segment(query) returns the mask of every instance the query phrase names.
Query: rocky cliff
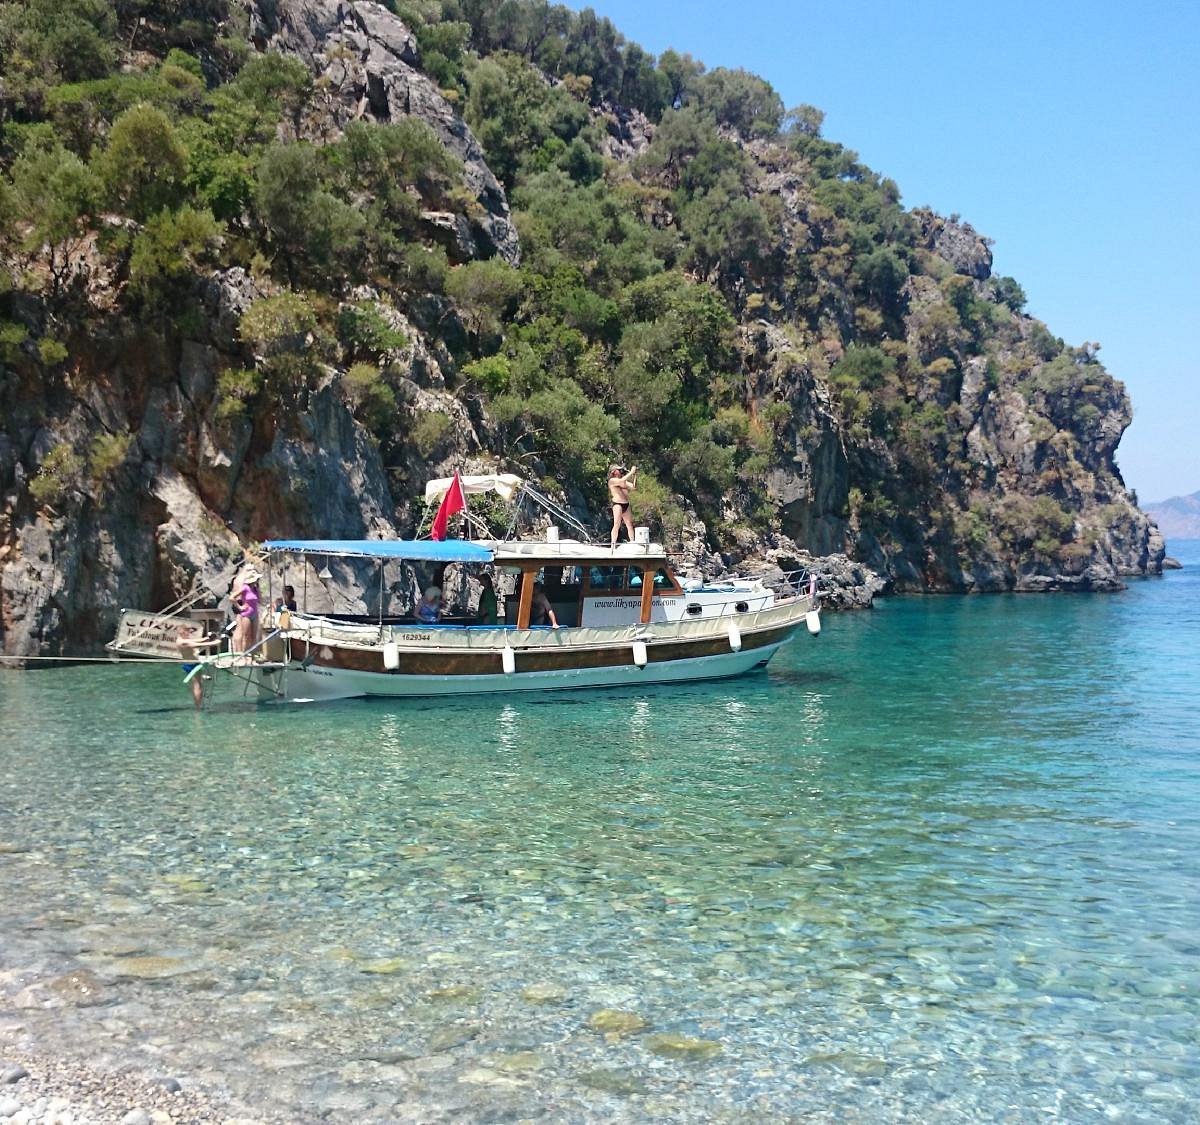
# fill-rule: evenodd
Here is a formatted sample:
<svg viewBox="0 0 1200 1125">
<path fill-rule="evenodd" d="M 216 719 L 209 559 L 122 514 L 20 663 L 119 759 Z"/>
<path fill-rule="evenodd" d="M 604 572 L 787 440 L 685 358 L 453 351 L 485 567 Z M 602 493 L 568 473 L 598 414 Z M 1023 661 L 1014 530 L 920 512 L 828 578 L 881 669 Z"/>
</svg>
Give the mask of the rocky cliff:
<svg viewBox="0 0 1200 1125">
<path fill-rule="evenodd" d="M 524 39 L 524 57 L 497 31 L 423 7 L 404 18 L 369 0 L 252 0 L 188 39 L 166 14 L 129 29 L 100 19 L 94 34 L 111 37 L 109 72 L 77 75 L 59 58 L 60 85 L 5 75 L 6 174 L 0 209 L 9 282 L 0 300 L 0 649 L 11 654 L 94 652 L 111 634 L 122 606 L 161 607 L 198 582 L 222 591 L 246 546 L 273 535 L 393 536 L 413 533 L 422 481 L 455 468 L 509 468 L 544 480 L 586 517 L 604 512 L 597 467 L 614 456 L 648 465 L 641 511 L 693 566 L 768 569 L 840 554 L 824 567 L 852 604 L 885 583 L 898 590 L 1119 589 L 1122 576 L 1158 571 L 1163 542 L 1123 485 L 1113 457 L 1131 409 L 1090 345 L 1070 349 L 1024 312 L 1015 282 L 992 277 L 989 244 L 964 222 L 898 207 L 898 192 L 821 136 L 811 114 L 765 127 L 727 79 L 639 64 L 665 93 L 645 113 L 600 88 L 603 67 L 571 56 L 570 21 L 561 58 Z M 51 191 L 79 190 L 48 219 L 28 185 L 41 175 Z M 70 115 L 88 114 L 93 133 L 75 137 Z M 330 604 L 354 604 L 335 583 Z"/>
</svg>

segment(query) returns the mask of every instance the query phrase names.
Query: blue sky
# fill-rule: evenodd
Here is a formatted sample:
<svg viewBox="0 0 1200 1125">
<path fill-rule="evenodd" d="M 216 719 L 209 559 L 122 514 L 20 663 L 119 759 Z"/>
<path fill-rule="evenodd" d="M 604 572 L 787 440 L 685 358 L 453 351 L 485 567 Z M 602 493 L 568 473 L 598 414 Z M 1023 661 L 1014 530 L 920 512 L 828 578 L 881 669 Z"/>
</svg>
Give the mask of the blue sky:
<svg viewBox="0 0 1200 1125">
<path fill-rule="evenodd" d="M 592 0 L 593 8 L 655 54 L 671 46 L 714 66 L 741 66 L 770 80 L 788 106 L 808 101 L 826 112 L 824 135 L 856 150 L 868 165 L 899 183 L 905 204 L 958 213 L 994 241 L 994 271 L 1015 276 L 1028 294 L 1028 310 L 1071 344 L 1099 340 L 1107 369 L 1128 385 L 1136 417 L 1117 454 L 1122 471 L 1143 502 L 1200 489 L 1200 189 L 1200 2 L 1153 0 L 1149 3 L 1010 0 L 1002 4 L 881 0 L 765 0 L 743 4 L 703 0 Z"/>
</svg>

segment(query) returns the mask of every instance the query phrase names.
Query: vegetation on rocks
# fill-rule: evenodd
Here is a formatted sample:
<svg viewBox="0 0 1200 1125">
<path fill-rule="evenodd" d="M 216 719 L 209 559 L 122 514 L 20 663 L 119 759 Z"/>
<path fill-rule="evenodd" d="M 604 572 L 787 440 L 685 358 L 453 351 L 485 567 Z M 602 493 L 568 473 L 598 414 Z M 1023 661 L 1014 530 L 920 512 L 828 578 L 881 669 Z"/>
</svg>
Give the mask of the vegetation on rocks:
<svg viewBox="0 0 1200 1125">
<path fill-rule="evenodd" d="M 604 508 L 603 469 L 613 458 L 643 466 L 638 513 L 674 535 L 700 518 L 710 547 L 744 556 L 749 537 L 782 532 L 815 549 L 847 548 L 906 587 L 1010 587 L 1026 564 L 1079 574 L 1095 562 L 1115 573 L 1147 565 L 1145 521 L 1120 543 L 1108 540 L 1102 512 L 1132 507 L 1111 458 L 1130 406 L 1089 343 L 1072 349 L 1024 312 L 1025 295 L 1015 279 L 991 276 L 988 243 L 958 219 L 903 207 L 898 186 L 822 133 L 822 112 L 808 104 L 788 109 L 764 79 L 669 51 L 656 59 L 595 14 L 532 0 L 392 0 L 379 6 L 292 0 L 269 6 L 214 0 L 12 0 L 0 4 L 0 384 L 7 429 L 45 409 L 45 428 L 4 445 L 0 470 L 8 494 L 2 540 L 44 508 L 86 507 L 99 480 L 139 453 L 145 399 L 123 415 L 129 432 L 92 447 L 90 476 L 54 418 L 110 380 L 88 341 L 128 342 L 164 358 L 197 344 L 215 369 L 197 392 L 235 471 L 251 471 L 258 456 L 332 384 L 392 470 L 394 517 L 402 528 L 413 474 L 467 451 L 538 473 L 577 504 Z M 244 298 L 232 312 L 222 306 L 234 276 Z M 317 35 L 309 55 L 294 45 L 301 35 Z"/>
</svg>

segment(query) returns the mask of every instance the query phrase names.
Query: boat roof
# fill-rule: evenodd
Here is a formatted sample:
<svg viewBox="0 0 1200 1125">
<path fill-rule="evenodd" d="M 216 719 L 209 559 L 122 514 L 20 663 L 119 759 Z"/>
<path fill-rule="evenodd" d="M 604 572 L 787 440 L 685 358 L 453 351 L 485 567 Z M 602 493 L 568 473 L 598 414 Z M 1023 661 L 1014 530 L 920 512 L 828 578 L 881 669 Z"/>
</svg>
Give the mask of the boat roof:
<svg viewBox="0 0 1200 1125">
<path fill-rule="evenodd" d="M 643 563 L 666 562 L 666 553 L 660 544 L 623 543 L 614 548 L 567 539 L 552 540 L 487 541 L 497 564 L 541 561 L 552 565 L 582 563 L 608 564 L 617 565 L 634 561 Z"/>
<path fill-rule="evenodd" d="M 494 555 L 490 545 L 469 541 L 457 540 L 314 540 L 287 539 L 266 541 L 263 546 L 266 551 L 382 559 L 419 561 L 485 563 L 493 561 Z"/>
<path fill-rule="evenodd" d="M 441 540 L 317 540 L 284 539 L 266 541 L 262 546 L 268 553 L 283 552 L 299 554 L 413 561 L 514 564 L 542 563 L 550 566 L 583 563 L 618 565 L 631 562 L 647 564 L 666 563 L 667 557 L 661 544 L 622 543 L 615 548 L 567 539 L 557 540 L 470 541 L 453 539 Z"/>
</svg>

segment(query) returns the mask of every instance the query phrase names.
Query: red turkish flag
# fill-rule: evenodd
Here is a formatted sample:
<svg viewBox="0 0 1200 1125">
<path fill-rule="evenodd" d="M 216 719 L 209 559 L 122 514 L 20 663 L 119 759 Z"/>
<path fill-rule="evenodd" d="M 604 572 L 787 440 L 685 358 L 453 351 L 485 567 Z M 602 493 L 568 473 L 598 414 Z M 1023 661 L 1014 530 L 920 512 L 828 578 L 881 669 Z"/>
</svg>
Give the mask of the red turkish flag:
<svg viewBox="0 0 1200 1125">
<path fill-rule="evenodd" d="M 451 484 L 438 509 L 433 522 L 431 535 L 433 540 L 440 541 L 446 538 L 449 518 L 453 515 L 466 509 L 466 501 L 459 474 L 456 470 Z"/>
</svg>

